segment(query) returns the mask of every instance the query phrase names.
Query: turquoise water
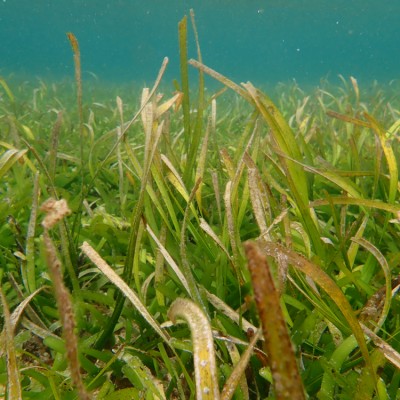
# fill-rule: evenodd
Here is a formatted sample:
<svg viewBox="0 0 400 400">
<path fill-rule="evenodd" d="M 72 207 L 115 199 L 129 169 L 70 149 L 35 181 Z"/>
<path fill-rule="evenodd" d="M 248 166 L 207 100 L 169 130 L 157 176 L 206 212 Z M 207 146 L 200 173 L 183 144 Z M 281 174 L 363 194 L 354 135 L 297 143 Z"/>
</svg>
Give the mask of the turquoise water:
<svg viewBox="0 0 400 400">
<path fill-rule="evenodd" d="M 55 77 L 73 76 L 72 52 L 65 33 L 71 30 L 79 40 L 82 56 L 83 75 L 93 73 L 102 81 L 122 82 L 127 81 L 153 82 L 164 56 L 170 59 L 166 81 L 179 77 L 177 29 L 178 22 L 192 7 L 195 11 L 204 63 L 237 81 L 251 81 L 257 84 L 295 80 L 301 83 L 317 84 L 321 78 L 336 79 L 339 73 L 347 78 L 354 75 L 360 82 L 375 80 L 387 82 L 399 78 L 400 66 L 400 0 L 339 0 L 335 1 L 315 0 L 271 0 L 215 1 L 205 0 L 189 1 L 167 0 L 107 0 L 72 1 L 50 0 L 0 0 L 0 74 L 6 76 L 11 73 L 28 76 Z M 190 57 L 196 57 L 192 31 L 190 31 L 189 43 Z"/>
</svg>

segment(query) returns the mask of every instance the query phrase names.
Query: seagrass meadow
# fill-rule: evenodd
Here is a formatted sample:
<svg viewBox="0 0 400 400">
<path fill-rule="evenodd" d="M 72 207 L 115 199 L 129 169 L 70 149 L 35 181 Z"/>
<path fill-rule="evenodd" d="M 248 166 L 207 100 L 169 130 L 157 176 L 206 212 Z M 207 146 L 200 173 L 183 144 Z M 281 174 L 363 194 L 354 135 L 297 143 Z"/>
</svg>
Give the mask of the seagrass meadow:
<svg viewBox="0 0 400 400">
<path fill-rule="evenodd" d="M 179 23 L 180 75 L 172 85 L 162 80 L 169 61 L 164 59 L 151 87 L 106 87 L 94 79 L 82 79 L 79 43 L 73 33 L 68 33 L 75 69 L 75 81 L 49 82 L 37 79 L 29 82 L 6 76 L 0 78 L 0 294 L 1 300 L 0 397 L 11 399 L 327 399 L 400 399 L 400 305 L 397 293 L 400 283 L 400 216 L 398 171 L 400 127 L 400 83 L 359 85 L 355 77 L 341 77 L 338 86 L 321 79 L 320 86 L 304 90 L 295 83 L 278 84 L 269 96 L 250 82 L 238 84 L 203 63 L 193 14 Z M 197 59 L 187 59 L 187 34 L 189 27 L 194 31 Z M 205 80 L 214 82 L 207 90 Z M 188 78 L 195 71 L 196 81 Z"/>
</svg>

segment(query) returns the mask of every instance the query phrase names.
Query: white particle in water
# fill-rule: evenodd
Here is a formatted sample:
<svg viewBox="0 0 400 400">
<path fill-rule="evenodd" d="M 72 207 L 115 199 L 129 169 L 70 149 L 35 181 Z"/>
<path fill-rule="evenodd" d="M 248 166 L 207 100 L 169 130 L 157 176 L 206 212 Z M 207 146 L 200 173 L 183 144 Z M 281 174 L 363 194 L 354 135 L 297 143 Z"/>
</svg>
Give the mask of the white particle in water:
<svg viewBox="0 0 400 400">
<path fill-rule="evenodd" d="M 200 363 L 201 366 L 204 367 L 206 366 L 208 362 L 206 361 L 208 360 L 202 360 Z"/>
</svg>

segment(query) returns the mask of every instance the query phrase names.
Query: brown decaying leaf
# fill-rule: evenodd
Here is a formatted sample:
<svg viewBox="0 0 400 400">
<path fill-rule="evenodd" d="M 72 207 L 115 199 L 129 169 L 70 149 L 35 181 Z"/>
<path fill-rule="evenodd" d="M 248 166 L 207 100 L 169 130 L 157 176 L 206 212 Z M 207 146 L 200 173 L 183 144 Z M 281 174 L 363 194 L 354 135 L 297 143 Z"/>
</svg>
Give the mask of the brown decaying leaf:
<svg viewBox="0 0 400 400">
<path fill-rule="evenodd" d="M 47 214 L 42 223 L 44 230 L 43 238 L 45 250 L 46 260 L 53 283 L 55 295 L 63 329 L 63 335 L 66 343 L 67 357 L 71 373 L 71 378 L 78 391 L 79 398 L 82 400 L 89 400 L 90 398 L 84 386 L 80 372 L 80 364 L 78 358 L 78 342 L 74 330 L 76 326 L 70 294 L 63 281 L 61 261 L 58 258 L 56 249 L 49 235 L 48 229 L 52 227 L 63 218 L 71 212 L 66 201 L 62 200 L 57 201 L 53 199 L 49 199 L 41 206 L 41 210 L 47 212 Z"/>
<path fill-rule="evenodd" d="M 40 208 L 40 210 L 46 212 L 47 214 L 42 222 L 42 226 L 47 230 L 52 228 L 55 224 L 65 217 L 71 213 L 71 211 L 68 206 L 67 202 L 64 199 L 58 200 L 51 198 L 44 202 Z"/>
<path fill-rule="evenodd" d="M 371 128 L 371 127 L 370 123 L 364 121 L 357 118 L 351 117 L 351 116 L 339 113 L 332 110 L 327 110 L 326 113 L 328 116 L 341 120 L 345 122 L 351 123 L 355 125 L 364 127 Z"/>
<path fill-rule="evenodd" d="M 74 34 L 70 32 L 66 32 L 68 33 L 66 34 L 70 42 L 72 49 L 74 53 L 78 53 L 79 51 L 79 47 L 78 42 Z"/>
<path fill-rule="evenodd" d="M 298 368 L 294 352 L 281 308 L 280 303 L 279 295 L 274 283 L 265 254 L 255 242 L 245 242 L 245 248 L 246 256 L 248 260 L 248 266 L 251 276 L 256 304 L 262 325 L 263 333 L 265 340 L 265 350 L 269 357 L 273 383 L 277 400 L 284 400 L 305 399 L 305 394 Z"/>
</svg>

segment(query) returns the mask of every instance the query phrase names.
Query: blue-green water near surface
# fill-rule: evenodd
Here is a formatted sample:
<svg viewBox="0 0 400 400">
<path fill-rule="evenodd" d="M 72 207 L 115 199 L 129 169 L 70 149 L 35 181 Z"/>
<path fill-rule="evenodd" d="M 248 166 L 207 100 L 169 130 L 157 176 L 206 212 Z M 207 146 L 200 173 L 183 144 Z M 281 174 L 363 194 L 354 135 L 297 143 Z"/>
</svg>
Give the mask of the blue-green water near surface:
<svg viewBox="0 0 400 400">
<path fill-rule="evenodd" d="M 73 75 L 72 54 L 65 33 L 71 31 L 79 40 L 82 56 L 83 77 L 90 72 L 96 74 L 101 82 L 153 82 L 164 56 L 168 56 L 170 61 L 165 82 L 179 77 L 177 26 L 179 21 L 192 7 L 195 11 L 204 63 L 237 81 L 251 81 L 256 84 L 295 80 L 300 83 L 316 85 L 322 77 L 335 80 L 339 73 L 345 77 L 354 76 L 362 83 L 373 80 L 387 82 L 400 77 L 400 0 L 241 0 L 192 0 L 113 0 L 66 1 L 56 0 L 0 0 L 0 75 L 6 77 L 10 74 L 58 78 Z M 189 37 L 189 56 L 196 57 L 192 30 Z"/>
</svg>

